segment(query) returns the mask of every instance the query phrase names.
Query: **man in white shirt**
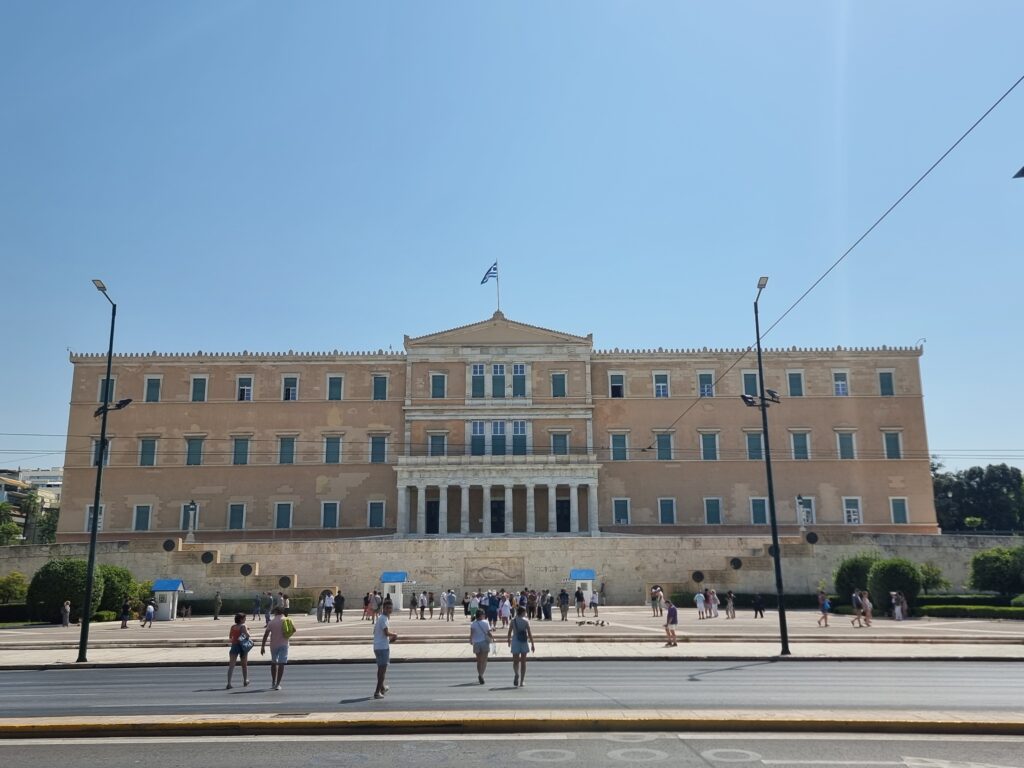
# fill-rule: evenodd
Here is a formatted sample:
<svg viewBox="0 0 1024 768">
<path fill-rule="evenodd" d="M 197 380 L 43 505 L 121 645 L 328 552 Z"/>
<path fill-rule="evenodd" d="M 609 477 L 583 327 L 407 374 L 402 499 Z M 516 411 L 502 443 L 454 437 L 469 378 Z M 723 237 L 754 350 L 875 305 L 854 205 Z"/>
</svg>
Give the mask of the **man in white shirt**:
<svg viewBox="0 0 1024 768">
<path fill-rule="evenodd" d="M 374 625 L 373 638 L 373 648 L 377 666 L 377 685 L 374 695 L 374 699 L 382 699 L 389 689 L 385 682 L 386 673 L 390 660 L 390 642 L 398 640 L 398 635 L 389 631 L 389 619 L 393 606 L 393 602 L 389 601 L 383 604 L 382 613 Z"/>
</svg>

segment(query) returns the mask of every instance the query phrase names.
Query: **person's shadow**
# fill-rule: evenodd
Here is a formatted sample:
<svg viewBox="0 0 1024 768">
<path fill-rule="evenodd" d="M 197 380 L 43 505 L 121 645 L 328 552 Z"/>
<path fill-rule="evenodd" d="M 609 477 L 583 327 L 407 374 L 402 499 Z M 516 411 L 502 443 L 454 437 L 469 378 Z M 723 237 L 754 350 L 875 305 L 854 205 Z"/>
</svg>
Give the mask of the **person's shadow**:
<svg viewBox="0 0 1024 768">
<path fill-rule="evenodd" d="M 374 699 L 375 698 L 371 695 L 361 697 L 341 700 L 338 703 L 343 705 L 348 704 L 357 704 L 366 702 Z"/>
</svg>

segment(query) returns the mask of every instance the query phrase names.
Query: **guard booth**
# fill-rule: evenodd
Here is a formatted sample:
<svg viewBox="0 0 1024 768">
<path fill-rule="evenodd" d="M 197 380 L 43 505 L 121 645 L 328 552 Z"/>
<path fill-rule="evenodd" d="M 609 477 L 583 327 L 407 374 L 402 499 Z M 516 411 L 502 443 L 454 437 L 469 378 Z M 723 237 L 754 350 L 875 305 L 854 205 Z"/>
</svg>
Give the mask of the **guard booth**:
<svg viewBox="0 0 1024 768">
<path fill-rule="evenodd" d="M 179 579 L 159 579 L 153 582 L 152 590 L 155 594 L 156 606 L 155 621 L 174 621 L 177 614 L 179 595 L 186 591 L 184 583 Z"/>
<path fill-rule="evenodd" d="M 595 571 L 591 569 L 571 569 L 569 580 L 574 585 L 573 590 L 580 589 L 583 593 L 587 602 L 589 603 L 591 593 L 596 590 L 594 584 L 596 577 Z"/>
<path fill-rule="evenodd" d="M 399 611 L 404 607 L 403 590 L 403 584 L 408 581 L 408 576 L 407 572 L 393 571 L 395 572 L 383 572 L 380 577 L 380 581 L 382 585 L 382 592 L 385 597 L 390 595 L 395 610 Z"/>
</svg>

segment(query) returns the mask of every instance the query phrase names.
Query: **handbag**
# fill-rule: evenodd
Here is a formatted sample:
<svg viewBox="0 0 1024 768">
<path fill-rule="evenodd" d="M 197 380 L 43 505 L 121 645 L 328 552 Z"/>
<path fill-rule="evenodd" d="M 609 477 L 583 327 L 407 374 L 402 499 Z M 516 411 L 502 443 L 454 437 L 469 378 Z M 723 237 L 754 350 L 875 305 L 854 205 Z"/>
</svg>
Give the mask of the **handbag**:
<svg viewBox="0 0 1024 768">
<path fill-rule="evenodd" d="M 239 636 L 238 642 L 243 654 L 247 654 L 254 646 L 254 642 L 247 633 L 241 633 Z"/>
</svg>

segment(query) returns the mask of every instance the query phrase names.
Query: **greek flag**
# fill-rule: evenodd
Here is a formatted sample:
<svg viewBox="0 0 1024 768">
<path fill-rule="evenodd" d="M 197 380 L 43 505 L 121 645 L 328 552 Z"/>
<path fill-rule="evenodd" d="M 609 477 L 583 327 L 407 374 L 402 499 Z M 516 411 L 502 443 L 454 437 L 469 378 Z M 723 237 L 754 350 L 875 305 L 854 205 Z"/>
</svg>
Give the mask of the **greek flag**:
<svg viewBox="0 0 1024 768">
<path fill-rule="evenodd" d="M 489 279 L 493 278 L 497 279 L 498 275 L 498 266 L 497 261 L 485 272 L 482 281 L 481 279 L 481 284 L 485 284 Z"/>
</svg>

